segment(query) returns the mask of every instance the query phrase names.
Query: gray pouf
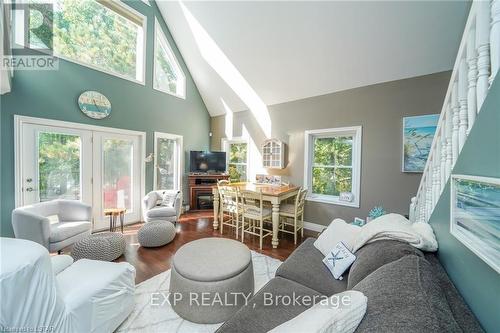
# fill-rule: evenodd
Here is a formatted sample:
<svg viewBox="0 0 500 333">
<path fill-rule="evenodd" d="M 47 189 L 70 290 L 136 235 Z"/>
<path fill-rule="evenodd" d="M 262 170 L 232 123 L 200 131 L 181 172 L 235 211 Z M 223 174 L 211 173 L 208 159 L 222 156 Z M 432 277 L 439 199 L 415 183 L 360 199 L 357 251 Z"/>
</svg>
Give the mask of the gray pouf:
<svg viewBox="0 0 500 333">
<path fill-rule="evenodd" d="M 176 229 L 173 223 L 166 221 L 151 221 L 143 225 L 138 232 L 138 240 L 140 245 L 144 247 L 157 247 L 165 245 L 171 242 L 175 238 L 176 234 Z"/>
<path fill-rule="evenodd" d="M 172 263 L 169 293 L 169 301 L 176 313 L 183 318 L 192 322 L 204 324 L 211 324 L 223 322 L 230 318 L 235 312 L 243 306 L 253 293 L 254 289 L 254 281 L 253 268 L 250 251 L 246 245 L 235 240 L 220 238 L 204 238 L 186 244 L 179 249 L 174 256 Z"/>
<path fill-rule="evenodd" d="M 104 232 L 102 233 L 92 234 L 80 240 L 74 244 L 71 254 L 75 261 L 83 258 L 96 260 L 109 261 L 115 260 L 123 254 L 126 246 L 124 237 L 121 233 L 109 232 Z"/>
</svg>

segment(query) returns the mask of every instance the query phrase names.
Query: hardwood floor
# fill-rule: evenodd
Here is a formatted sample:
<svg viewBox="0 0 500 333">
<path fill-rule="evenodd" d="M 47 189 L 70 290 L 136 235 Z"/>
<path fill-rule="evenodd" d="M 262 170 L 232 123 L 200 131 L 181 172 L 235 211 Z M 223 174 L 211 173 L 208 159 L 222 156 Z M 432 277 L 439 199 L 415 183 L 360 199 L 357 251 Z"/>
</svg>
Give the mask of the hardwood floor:
<svg viewBox="0 0 500 333">
<path fill-rule="evenodd" d="M 137 272 L 136 279 L 136 283 L 142 282 L 160 273 L 170 269 L 173 255 L 182 245 L 194 240 L 209 237 L 214 237 L 235 238 L 234 228 L 226 227 L 222 236 L 219 230 L 214 230 L 212 224 L 213 218 L 211 212 L 197 212 L 182 215 L 179 223 L 177 223 L 177 234 L 174 240 L 165 246 L 156 248 L 144 248 L 139 245 L 137 238 L 137 232 L 142 225 L 142 223 L 125 227 L 124 233 L 127 244 L 124 255 L 117 259 L 117 261 L 127 261 L 135 267 Z M 294 245 L 292 235 L 280 233 L 280 243 L 277 249 L 272 249 L 270 237 L 265 238 L 262 251 L 259 250 L 259 242 L 257 237 L 251 236 L 246 236 L 245 243 L 250 249 L 281 260 L 285 260 L 302 241 L 299 236 L 298 244 Z M 312 236 L 316 237 L 317 233 L 306 230 L 305 232 L 304 239 Z"/>
</svg>

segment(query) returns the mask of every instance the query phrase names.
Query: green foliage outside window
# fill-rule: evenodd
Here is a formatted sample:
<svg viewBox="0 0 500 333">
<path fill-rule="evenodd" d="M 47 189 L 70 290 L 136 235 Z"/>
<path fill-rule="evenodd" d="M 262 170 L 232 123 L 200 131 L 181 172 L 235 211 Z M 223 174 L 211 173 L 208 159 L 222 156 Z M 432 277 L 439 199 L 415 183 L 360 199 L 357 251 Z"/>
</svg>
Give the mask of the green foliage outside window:
<svg viewBox="0 0 500 333">
<path fill-rule="evenodd" d="M 169 55 L 162 44 L 160 40 L 157 40 L 157 44 L 158 46 L 156 50 L 155 57 L 156 64 L 155 68 L 154 83 L 155 88 L 162 90 L 166 90 L 171 93 L 177 94 L 177 86 L 178 78 L 174 69 Z M 155 38 L 159 39 L 160 35 Z"/>
<path fill-rule="evenodd" d="M 230 181 L 247 181 L 247 143 L 231 143 L 229 146 L 229 170 Z"/>
<path fill-rule="evenodd" d="M 41 26 L 36 34 L 30 33 L 30 43 L 35 47 L 52 43 L 55 53 L 74 60 L 102 68 L 136 80 L 137 43 L 139 30 L 138 26 L 110 9 L 93 0 L 56 0 L 54 4 L 53 23 L 53 39 L 50 31 L 44 31 Z M 34 27 L 40 24 L 40 12 L 45 9 L 35 4 L 30 4 L 30 26 Z"/>
<path fill-rule="evenodd" d="M 331 137 L 327 138 L 314 138 L 314 157 L 312 171 L 312 192 L 318 194 L 337 196 L 342 192 L 352 192 L 352 149 L 353 141 L 352 137 Z"/>
<path fill-rule="evenodd" d="M 80 155 L 81 141 L 79 136 L 63 134 L 40 132 L 38 138 L 38 143 L 39 193 L 41 201 L 48 201 L 56 198 L 79 199 L 80 195 Z"/>
<path fill-rule="evenodd" d="M 158 147 L 157 166 L 157 189 L 174 189 L 174 183 L 175 159 L 174 155 L 175 149 L 175 140 L 163 138 L 159 138 L 157 143 Z"/>
</svg>

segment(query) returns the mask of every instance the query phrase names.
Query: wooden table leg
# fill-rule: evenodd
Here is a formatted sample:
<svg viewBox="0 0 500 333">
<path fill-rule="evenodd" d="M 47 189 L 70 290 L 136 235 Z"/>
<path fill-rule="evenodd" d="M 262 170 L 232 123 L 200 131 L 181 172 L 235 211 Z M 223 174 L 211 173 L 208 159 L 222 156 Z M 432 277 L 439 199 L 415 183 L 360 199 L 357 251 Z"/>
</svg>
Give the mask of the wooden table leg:
<svg viewBox="0 0 500 333">
<path fill-rule="evenodd" d="M 111 213 L 109 216 L 109 231 L 112 232 L 113 224 L 113 216 Z"/>
<path fill-rule="evenodd" d="M 279 243 L 278 235 L 279 227 L 279 207 L 280 207 L 279 203 L 272 203 L 272 227 L 273 231 L 272 238 L 272 246 L 273 248 L 277 248 Z"/>
<path fill-rule="evenodd" d="M 122 213 L 124 212 L 120 213 L 120 220 L 121 228 L 121 232 L 123 235 L 124 220 L 124 213 Z"/>
<path fill-rule="evenodd" d="M 214 190 L 213 193 L 214 197 L 213 204 L 213 209 L 214 217 L 213 226 L 214 230 L 217 230 L 219 225 L 218 219 L 219 211 L 219 195 L 217 190 Z"/>
</svg>

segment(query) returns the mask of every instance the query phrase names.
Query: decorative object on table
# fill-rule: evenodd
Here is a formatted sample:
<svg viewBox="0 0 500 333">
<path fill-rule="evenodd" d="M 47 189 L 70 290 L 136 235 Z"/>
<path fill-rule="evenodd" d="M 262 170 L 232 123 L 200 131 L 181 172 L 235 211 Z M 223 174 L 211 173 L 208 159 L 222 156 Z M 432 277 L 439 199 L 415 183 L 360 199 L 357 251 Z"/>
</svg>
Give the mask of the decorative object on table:
<svg viewBox="0 0 500 333">
<path fill-rule="evenodd" d="M 500 243 L 498 240 L 500 236 L 499 222 L 500 218 L 500 179 L 496 178 L 481 177 L 464 175 L 452 175 L 451 192 L 450 233 L 499 273 L 500 273 Z"/>
<path fill-rule="evenodd" d="M 265 184 L 274 185 L 278 186 L 282 184 L 282 180 L 281 176 L 273 175 L 256 174 L 256 184 Z"/>
<path fill-rule="evenodd" d="M 342 275 L 352 264 L 355 261 L 356 257 L 353 253 L 352 254 L 343 242 L 338 242 L 332 250 L 330 250 L 323 260 L 323 262 L 331 272 L 335 279 L 342 280 Z"/>
<path fill-rule="evenodd" d="M 95 260 L 112 261 L 118 258 L 124 253 L 126 245 L 124 237 L 121 233 L 109 232 L 103 232 L 90 235 L 75 243 L 71 252 L 71 255 L 75 261 L 83 258 Z"/>
<path fill-rule="evenodd" d="M 268 139 L 263 142 L 262 147 L 262 162 L 264 168 L 268 168 L 283 169 L 285 166 L 284 156 L 285 152 L 285 144 L 281 141 L 277 139 Z"/>
<path fill-rule="evenodd" d="M 423 172 L 430 150 L 434 135 L 436 131 L 437 125 L 439 118 L 439 114 L 433 114 L 429 115 L 417 116 L 403 118 L 403 141 L 402 172 Z"/>
<path fill-rule="evenodd" d="M 367 223 L 377 218 L 386 214 L 387 214 L 385 210 L 382 206 L 375 206 L 375 207 L 371 209 L 368 215 Z"/>
<path fill-rule="evenodd" d="M 176 234 L 176 229 L 173 223 L 166 221 L 158 220 L 160 221 L 151 221 L 145 224 L 139 229 L 138 234 L 138 241 L 141 246 L 146 247 L 158 247 L 163 246 L 171 242 L 175 238 Z"/>
<path fill-rule="evenodd" d="M 213 238 L 204 238 L 187 243 L 177 250 L 172 261 L 171 275 L 169 291 L 169 299 L 174 311 L 181 317 L 189 321 L 202 324 L 213 324 L 223 322 L 228 319 L 245 304 L 245 300 L 252 296 L 254 291 L 254 276 L 250 250 L 242 243 L 234 240 L 215 237 Z M 223 295 L 231 295 L 232 302 L 227 303 L 219 301 Z M 203 298 L 207 303 L 200 303 L 192 302 L 193 297 Z"/>
<path fill-rule="evenodd" d="M 96 91 L 85 91 L 79 96 L 78 100 L 78 104 L 82 112 L 89 117 L 93 119 L 101 119 L 105 118 L 109 116 L 111 112 L 111 104 L 109 100 L 102 94 Z"/>
<path fill-rule="evenodd" d="M 354 194 L 351 192 L 340 192 L 339 196 L 339 200 L 345 202 L 352 202 L 354 199 Z"/>
<path fill-rule="evenodd" d="M 362 218 L 355 217 L 353 222 L 352 224 L 357 226 L 361 226 L 360 227 L 366 224 L 365 220 L 361 219 Z"/>
<path fill-rule="evenodd" d="M 109 231 L 111 232 L 115 232 L 117 227 L 116 226 L 116 219 L 118 218 L 120 219 L 121 231 L 123 233 L 124 220 L 124 216 L 126 212 L 126 208 L 109 208 L 111 209 L 106 209 L 104 210 L 104 214 L 105 216 L 109 216 Z"/>
</svg>

